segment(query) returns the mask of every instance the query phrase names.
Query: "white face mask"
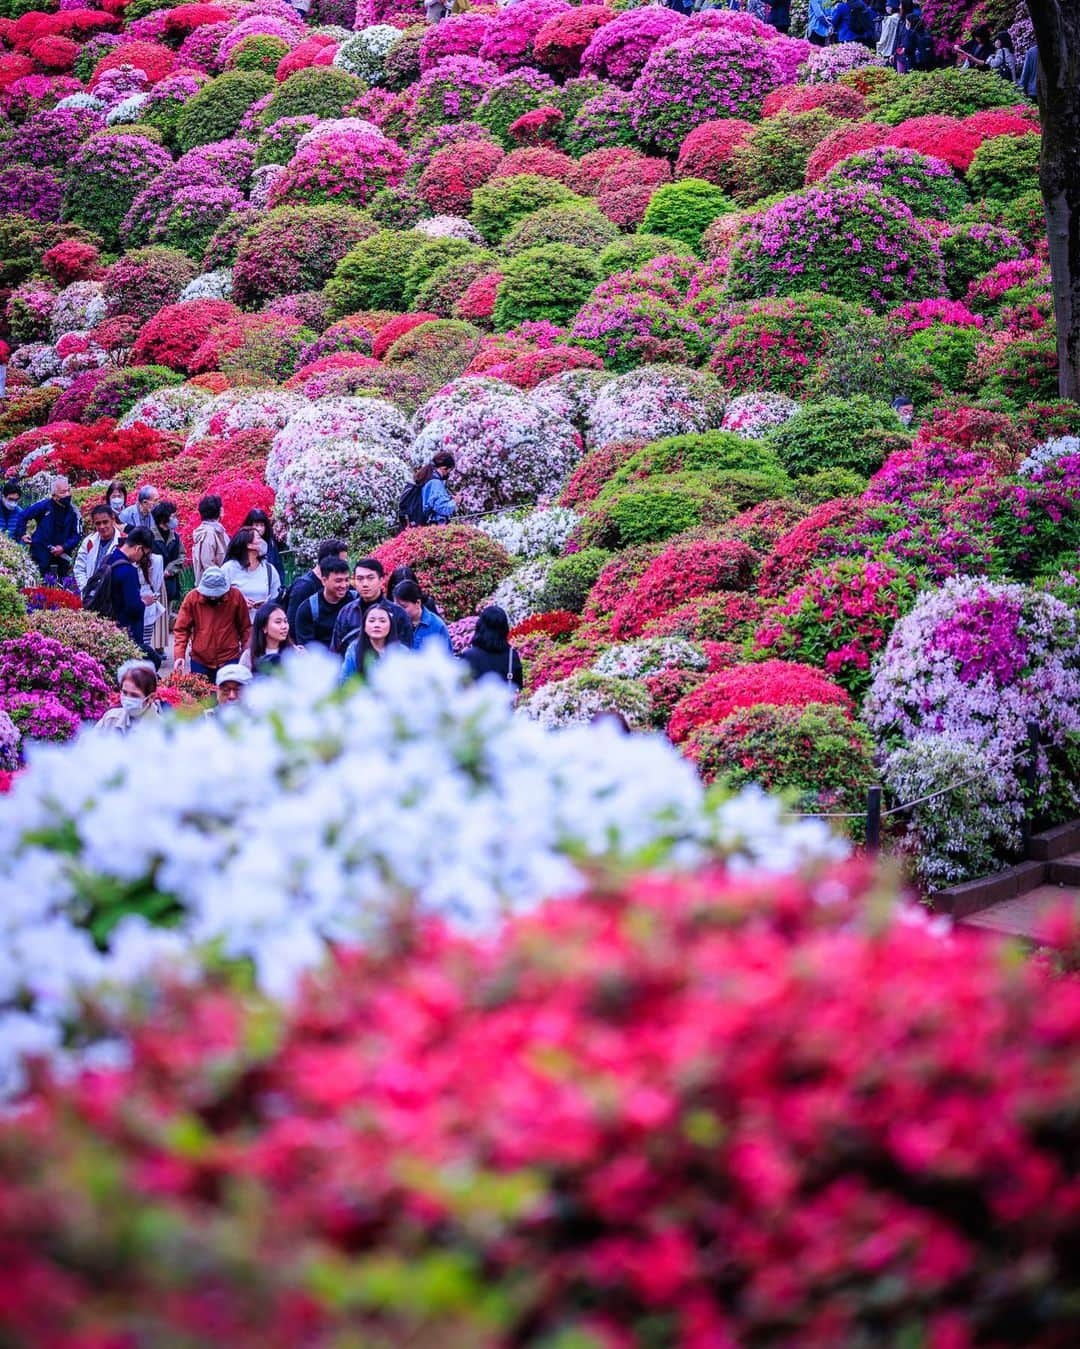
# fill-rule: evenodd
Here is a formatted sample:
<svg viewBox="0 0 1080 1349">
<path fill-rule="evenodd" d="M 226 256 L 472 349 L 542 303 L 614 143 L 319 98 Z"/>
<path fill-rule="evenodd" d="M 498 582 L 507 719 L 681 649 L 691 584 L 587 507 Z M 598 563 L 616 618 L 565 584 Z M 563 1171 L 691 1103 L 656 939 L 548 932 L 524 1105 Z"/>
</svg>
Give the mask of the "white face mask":
<svg viewBox="0 0 1080 1349">
<path fill-rule="evenodd" d="M 265 557 L 268 551 L 268 547 L 265 541 L 260 539 L 256 539 L 253 545 L 258 557 L 263 558 Z"/>
<path fill-rule="evenodd" d="M 146 709 L 146 700 L 141 696 L 125 694 L 120 694 L 120 704 L 123 709 L 133 716 L 140 716 Z"/>
<path fill-rule="evenodd" d="M 110 504 L 113 510 L 118 512 L 124 508 L 124 498 L 115 496 L 110 499 Z"/>
</svg>

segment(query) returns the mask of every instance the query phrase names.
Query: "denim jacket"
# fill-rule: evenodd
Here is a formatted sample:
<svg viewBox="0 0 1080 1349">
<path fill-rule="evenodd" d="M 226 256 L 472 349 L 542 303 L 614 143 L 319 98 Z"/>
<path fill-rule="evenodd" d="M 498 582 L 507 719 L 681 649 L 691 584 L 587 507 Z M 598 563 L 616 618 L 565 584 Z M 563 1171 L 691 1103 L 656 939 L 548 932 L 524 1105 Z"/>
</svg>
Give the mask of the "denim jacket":
<svg viewBox="0 0 1080 1349">
<path fill-rule="evenodd" d="M 435 524 L 447 524 L 456 511 L 457 506 L 441 477 L 437 473 L 424 485 L 422 493 L 422 503 L 426 519 Z"/>
</svg>

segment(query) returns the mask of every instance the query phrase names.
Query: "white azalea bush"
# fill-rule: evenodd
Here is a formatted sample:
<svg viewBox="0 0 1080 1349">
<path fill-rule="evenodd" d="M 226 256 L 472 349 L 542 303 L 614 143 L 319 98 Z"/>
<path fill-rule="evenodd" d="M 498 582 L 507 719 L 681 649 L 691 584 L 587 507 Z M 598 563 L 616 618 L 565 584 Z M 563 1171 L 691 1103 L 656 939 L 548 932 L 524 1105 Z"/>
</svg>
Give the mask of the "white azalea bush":
<svg viewBox="0 0 1080 1349">
<path fill-rule="evenodd" d="M 366 552 L 383 541 L 395 522 L 399 498 L 413 479 L 403 459 L 352 438 L 318 444 L 291 462 L 278 479 L 276 506 L 288 529 L 289 543 L 304 561 L 314 561 L 320 540 L 331 536 L 348 540 L 352 551 Z"/>
<path fill-rule="evenodd" d="M 385 58 L 401 39 L 401 29 L 389 24 L 373 24 L 362 29 L 342 42 L 334 57 L 333 64 L 361 78 L 371 85 L 381 85 L 385 79 Z"/>
<path fill-rule="evenodd" d="M 125 429 L 141 423 L 159 431 L 187 431 L 214 398 L 207 390 L 194 385 L 180 385 L 158 389 L 138 400 L 133 406 L 119 421 L 118 426 Z"/>
<path fill-rule="evenodd" d="M 579 885 L 581 861 L 606 859 L 688 867 L 722 854 L 735 866 L 785 870 L 844 850 L 819 821 L 783 822 L 781 803 L 754 791 L 721 803 L 705 793 L 691 766 L 660 736 L 627 737 L 604 725 L 551 734 L 535 721 L 514 714 L 502 681 L 466 685 L 460 665 L 431 649 L 420 655 L 389 657 L 364 686 L 339 687 L 337 663 L 309 652 L 284 665 L 281 678 L 256 681 L 234 714 L 140 727 L 130 749 L 101 771 L 101 742 L 90 734 L 66 746 L 35 747 L 0 816 L 0 878 L 6 898 L 0 910 L 0 1088 L 17 1087 L 22 1050 L 61 1054 L 78 1015 L 80 993 L 102 981 L 134 987 L 164 958 L 196 966 L 202 952 L 250 961 L 259 987 L 274 997 L 289 998 L 301 973 L 322 961 L 331 940 L 377 939 L 388 922 L 429 912 L 476 931 Z M 155 928 L 145 914 L 170 912 L 172 928 Z"/>
<path fill-rule="evenodd" d="M 1064 458 L 1080 455 L 1080 437 L 1068 435 L 1051 438 L 1037 445 L 1021 463 L 1018 472 L 1023 476 L 1030 476 Z"/>
<path fill-rule="evenodd" d="M 680 669 L 703 672 L 709 668 L 708 656 L 700 645 L 678 636 L 643 639 L 633 642 L 613 645 L 604 650 L 593 664 L 592 670 L 599 675 L 629 679 L 637 679 L 669 669 Z"/>
<path fill-rule="evenodd" d="M 196 300 L 210 299 L 231 301 L 233 292 L 233 273 L 231 268 L 222 268 L 199 274 L 185 286 L 178 298 L 178 304 Z"/>
<path fill-rule="evenodd" d="M 202 408 L 193 422 L 186 442 L 189 447 L 209 436 L 227 436 L 238 431 L 264 428 L 275 430 L 282 428 L 300 411 L 311 406 L 302 394 L 274 389 L 255 389 L 239 388 L 227 390 L 216 396 Z"/>
<path fill-rule="evenodd" d="M 394 405 L 380 398 L 323 398 L 313 405 L 301 397 L 294 413 L 274 436 L 267 462 L 266 477 L 269 484 L 276 489 L 280 486 L 286 469 L 297 459 L 320 446 L 334 441 L 355 440 L 373 451 L 406 457 L 412 440 L 409 423 Z"/>
<path fill-rule="evenodd" d="M 644 731 L 650 728 L 652 708 L 651 698 L 642 685 L 630 679 L 608 676 L 585 670 L 562 680 L 548 683 L 531 695 L 525 705 L 525 712 L 548 729 L 587 724 L 603 714 L 615 714 L 622 717 L 630 731 Z"/>
<path fill-rule="evenodd" d="M 580 516 L 570 508 L 556 506 L 523 513 L 503 513 L 482 518 L 476 522 L 479 529 L 504 547 L 511 555 L 527 559 L 559 554 L 579 522 Z"/>
<path fill-rule="evenodd" d="M 536 406 L 517 390 L 501 393 L 477 387 L 470 397 L 467 389 L 431 400 L 440 410 L 432 417 L 430 405 L 418 415 L 424 423 L 412 447 L 411 461 L 423 464 L 439 450 L 451 450 L 456 460 L 455 480 L 458 506 L 466 512 L 486 511 L 555 495 L 581 454 L 581 437 L 569 422 Z M 469 380 L 460 383 L 479 385 L 481 381 Z"/>
<path fill-rule="evenodd" d="M 511 628 L 543 609 L 542 598 L 554 557 L 541 556 L 518 567 L 500 583 L 488 601 L 502 608 L 506 612 Z"/>
<path fill-rule="evenodd" d="M 599 392 L 589 409 L 586 439 L 591 448 L 615 442 L 640 439 L 647 442 L 670 435 L 706 431 L 720 426 L 725 409 L 725 398 L 722 388 L 714 376 L 677 365 L 651 365 L 638 368 L 610 380 Z"/>
</svg>

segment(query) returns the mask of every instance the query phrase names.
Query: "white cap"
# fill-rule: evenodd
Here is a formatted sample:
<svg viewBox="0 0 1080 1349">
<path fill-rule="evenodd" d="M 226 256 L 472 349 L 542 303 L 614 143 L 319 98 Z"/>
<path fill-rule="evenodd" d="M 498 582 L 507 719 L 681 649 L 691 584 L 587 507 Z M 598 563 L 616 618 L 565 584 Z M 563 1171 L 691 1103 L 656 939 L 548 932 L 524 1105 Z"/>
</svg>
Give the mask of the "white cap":
<svg viewBox="0 0 1080 1349">
<path fill-rule="evenodd" d="M 233 663 L 224 666 L 219 669 L 216 676 L 216 684 L 219 687 L 228 682 L 245 685 L 252 680 L 252 673 L 247 667 L 238 663 Z"/>
</svg>

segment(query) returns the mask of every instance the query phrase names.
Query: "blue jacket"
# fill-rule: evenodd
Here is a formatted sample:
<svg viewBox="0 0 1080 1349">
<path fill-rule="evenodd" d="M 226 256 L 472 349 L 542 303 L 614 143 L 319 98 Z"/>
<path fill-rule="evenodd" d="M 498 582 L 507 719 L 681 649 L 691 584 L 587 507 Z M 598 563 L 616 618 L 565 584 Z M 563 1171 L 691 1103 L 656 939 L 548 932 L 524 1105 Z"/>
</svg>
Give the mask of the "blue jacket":
<svg viewBox="0 0 1080 1349">
<path fill-rule="evenodd" d="M 852 18 L 851 7 L 846 0 L 842 0 L 831 12 L 831 17 L 839 42 L 859 42 L 861 39 L 852 26 Z"/>
<path fill-rule="evenodd" d="M 423 486 L 421 499 L 425 520 L 435 524 L 447 524 L 456 511 L 457 506 L 441 478 L 436 474 Z"/>
<path fill-rule="evenodd" d="M 21 511 L 16 522 L 14 537 L 21 539 L 31 521 L 37 522 L 37 527 L 31 537 L 29 551 L 43 574 L 57 563 L 49 549 L 59 544 L 70 558 L 74 554 L 82 537 L 81 520 L 78 512 L 70 502 L 61 508 L 50 498 L 45 498 Z"/>
<path fill-rule="evenodd" d="M 18 538 L 17 527 L 23 510 L 18 506 L 10 510 L 0 498 L 0 532 L 14 538 Z"/>
<path fill-rule="evenodd" d="M 446 625 L 442 619 L 426 608 L 422 608 L 420 621 L 413 629 L 412 650 L 418 650 L 431 641 L 436 645 L 443 645 L 449 654 L 453 654 L 452 642 Z"/>
<path fill-rule="evenodd" d="M 114 621 L 128 632 L 138 647 L 143 648 L 145 609 L 141 596 L 142 576 L 137 568 L 118 547 L 109 555 L 106 565 L 114 566 L 111 589 Z"/>
<path fill-rule="evenodd" d="M 809 11 L 807 33 L 823 37 L 828 36 L 833 27 L 830 16 L 830 10 L 825 0 L 809 0 Z"/>
</svg>

